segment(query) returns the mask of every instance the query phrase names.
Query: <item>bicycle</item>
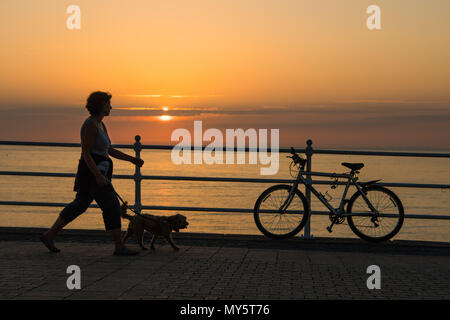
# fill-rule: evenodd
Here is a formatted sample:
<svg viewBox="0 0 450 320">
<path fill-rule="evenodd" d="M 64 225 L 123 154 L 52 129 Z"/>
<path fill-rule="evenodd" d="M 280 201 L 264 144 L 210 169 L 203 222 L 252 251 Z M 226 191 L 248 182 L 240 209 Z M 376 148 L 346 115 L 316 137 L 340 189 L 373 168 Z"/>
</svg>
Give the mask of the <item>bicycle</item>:
<svg viewBox="0 0 450 320">
<path fill-rule="evenodd" d="M 310 214 L 308 201 L 304 195 L 298 188 L 299 183 L 303 183 L 330 211 L 329 216 L 331 223 L 326 229 L 331 233 L 334 225 L 344 223 L 346 218 L 351 229 L 357 236 L 366 241 L 379 242 L 389 240 L 399 232 L 403 224 L 404 218 L 404 211 L 402 203 L 396 194 L 390 190 L 377 184 L 380 180 L 374 180 L 366 182 L 358 182 L 357 175 L 364 166 L 364 163 L 342 163 L 342 165 L 352 171 L 341 174 L 317 172 L 305 172 L 304 168 L 307 161 L 295 152 L 294 148 L 290 147 L 292 156 L 286 156 L 291 159 L 290 170 L 298 171 L 296 179 L 292 185 L 281 184 L 270 187 L 263 192 L 256 201 L 254 208 L 254 219 L 258 228 L 265 236 L 275 239 L 286 239 L 292 237 L 302 230 L 308 220 Z M 334 208 L 325 197 L 313 187 L 311 181 L 303 176 L 313 176 L 314 175 L 334 178 L 333 190 L 338 183 L 338 179 L 348 179 L 338 208 Z M 355 186 L 357 190 L 348 200 L 346 198 L 350 185 Z"/>
</svg>

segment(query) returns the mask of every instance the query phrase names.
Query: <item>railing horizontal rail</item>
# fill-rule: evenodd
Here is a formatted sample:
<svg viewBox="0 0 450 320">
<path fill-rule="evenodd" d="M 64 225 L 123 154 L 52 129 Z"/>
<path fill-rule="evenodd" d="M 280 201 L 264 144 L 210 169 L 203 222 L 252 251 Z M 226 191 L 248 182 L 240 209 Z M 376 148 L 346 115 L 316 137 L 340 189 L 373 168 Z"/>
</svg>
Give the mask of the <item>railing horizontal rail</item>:
<svg viewBox="0 0 450 320">
<path fill-rule="evenodd" d="M 345 155 L 357 155 L 380 156 L 384 156 L 407 157 L 423 157 L 444 158 L 450 158 L 450 153 L 446 153 L 424 152 L 403 152 L 373 151 L 369 151 L 347 150 L 328 150 L 314 149 L 314 154 L 322 154 Z"/>
<path fill-rule="evenodd" d="M 46 202 L 37 202 L 17 201 L 0 201 L 0 205 L 17 206 L 34 206 L 53 207 L 64 207 L 68 205 L 68 203 L 64 203 Z M 98 206 L 93 204 L 88 207 L 92 208 L 98 208 Z"/>
<path fill-rule="evenodd" d="M 225 208 L 203 207 L 196 207 L 174 206 L 141 206 L 142 209 L 150 210 L 173 211 L 207 212 L 230 213 L 253 213 L 253 209 L 239 208 Z M 0 205 L 21 206 L 32 206 L 55 207 L 65 207 L 67 203 L 39 202 L 8 201 L 0 201 Z M 435 214 L 405 214 L 405 218 L 420 219 L 429 219 L 450 220 L 450 216 Z M 329 212 L 325 211 L 313 211 L 312 213 L 315 215 L 329 215 Z M 96 205 L 90 205 L 90 208 L 100 208 Z M 135 206 L 129 206 L 132 208 Z"/>
<path fill-rule="evenodd" d="M 189 181 L 203 181 L 226 182 L 238 182 L 261 183 L 292 183 L 296 180 L 286 179 L 273 179 L 251 178 L 238 178 L 216 177 L 204 177 L 182 176 L 157 176 L 143 175 L 140 179 L 147 180 L 166 180 Z M 71 173 L 60 173 L 38 172 L 28 172 L 6 171 L 0 171 L 0 175 L 23 176 L 34 176 L 57 177 L 75 177 L 75 174 Z M 390 183 L 380 183 L 376 183 L 383 186 L 398 187 L 423 188 L 450 189 L 450 185 L 442 184 L 424 184 L 402 183 L 398 183 L 394 182 Z M 312 180 L 313 184 L 328 185 L 346 185 L 345 181 L 336 183 L 329 181 Z M 113 178 L 120 179 L 134 179 L 134 175 L 113 175 Z"/>
<path fill-rule="evenodd" d="M 178 176 L 142 176 L 142 179 L 159 180 L 168 180 L 201 181 L 231 182 L 240 182 L 263 183 L 292 183 L 296 180 L 286 179 L 273 179 L 251 178 L 235 178 L 213 177 L 200 177 Z M 399 187 L 426 188 L 450 189 L 450 185 L 442 184 L 424 184 L 402 183 L 398 183 L 394 182 L 390 183 L 381 183 L 381 182 L 376 184 L 384 186 Z M 346 185 L 345 181 L 336 183 L 329 181 L 322 181 L 312 180 L 313 184 L 331 185 L 335 184 L 340 185 Z"/>
<path fill-rule="evenodd" d="M 8 171 L 0 171 L 0 176 L 2 175 L 17 176 L 30 176 L 51 177 L 72 177 L 72 178 L 76 176 L 76 174 L 72 173 L 61 173 L 41 172 L 28 172 Z M 134 175 L 113 175 L 114 178 L 121 179 L 134 179 Z"/>
<path fill-rule="evenodd" d="M 81 143 L 72 143 L 52 142 L 36 142 L 16 141 L 0 141 L 0 145 L 5 145 L 26 146 L 40 146 L 61 147 L 81 147 Z"/>
<path fill-rule="evenodd" d="M 356 150 L 341 150 L 319 149 L 314 149 L 314 154 L 323 154 L 346 155 L 357 155 L 380 156 L 409 157 L 422 157 L 445 158 L 450 158 L 450 153 L 422 152 L 410 152 L 388 151 L 378 151 Z M 81 147 L 81 143 L 43 142 L 15 141 L 0 141 L 0 145 L 34 146 L 70 147 Z M 170 150 L 175 147 L 172 145 L 141 145 L 140 149 L 149 149 Z M 232 151 L 259 152 L 260 148 L 240 148 L 234 147 Z M 118 148 L 133 149 L 135 145 L 129 144 L 114 144 L 113 147 Z M 279 153 L 290 153 L 290 148 L 280 148 Z M 296 152 L 304 153 L 306 152 L 306 148 L 295 148 Z M 189 148 L 189 146 L 183 146 L 183 148 Z M 204 149 L 207 146 L 203 146 L 200 148 Z M 226 150 L 225 146 L 222 150 Z M 262 149 L 260 150 L 266 151 L 266 149 Z M 193 149 L 196 147 L 190 147 Z"/>
</svg>

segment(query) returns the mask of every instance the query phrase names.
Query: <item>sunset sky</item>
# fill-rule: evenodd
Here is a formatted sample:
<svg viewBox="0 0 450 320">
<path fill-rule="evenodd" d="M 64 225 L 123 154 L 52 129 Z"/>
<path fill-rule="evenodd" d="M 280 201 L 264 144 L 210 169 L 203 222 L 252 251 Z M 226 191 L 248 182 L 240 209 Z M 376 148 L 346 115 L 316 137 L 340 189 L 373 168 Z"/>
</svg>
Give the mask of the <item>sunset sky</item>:
<svg viewBox="0 0 450 320">
<path fill-rule="evenodd" d="M 99 89 L 113 94 L 111 117 L 104 119 L 114 143 L 132 143 L 136 134 L 141 135 L 143 144 L 174 144 L 170 139 L 172 131 L 178 128 L 192 129 L 194 120 L 203 120 L 203 128 L 280 129 L 280 146 L 304 146 L 307 139 L 312 139 L 316 147 L 415 149 L 450 149 L 450 0 L 342 0 L 165 0 L 161 1 L 145 0 L 1 0 L 0 5 L 0 140 L 67 142 L 79 142 L 79 128 L 87 113 L 84 105 L 88 94 Z M 66 8 L 73 3 L 81 8 L 81 30 L 68 30 Z M 381 30 L 368 30 L 366 8 L 374 3 L 381 8 Z"/>
</svg>

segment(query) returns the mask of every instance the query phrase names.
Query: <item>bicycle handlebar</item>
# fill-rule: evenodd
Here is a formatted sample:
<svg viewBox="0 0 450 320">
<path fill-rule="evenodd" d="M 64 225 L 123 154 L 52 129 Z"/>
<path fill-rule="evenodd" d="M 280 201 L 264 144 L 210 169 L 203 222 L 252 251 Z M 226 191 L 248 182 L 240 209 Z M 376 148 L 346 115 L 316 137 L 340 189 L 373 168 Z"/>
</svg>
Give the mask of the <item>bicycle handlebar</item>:
<svg viewBox="0 0 450 320">
<path fill-rule="evenodd" d="M 304 159 L 299 155 L 298 155 L 293 147 L 291 147 L 291 152 L 292 156 L 287 156 L 287 157 L 292 159 L 295 164 L 300 164 L 302 170 L 303 170 L 305 165 L 307 161 L 308 160 Z"/>
</svg>

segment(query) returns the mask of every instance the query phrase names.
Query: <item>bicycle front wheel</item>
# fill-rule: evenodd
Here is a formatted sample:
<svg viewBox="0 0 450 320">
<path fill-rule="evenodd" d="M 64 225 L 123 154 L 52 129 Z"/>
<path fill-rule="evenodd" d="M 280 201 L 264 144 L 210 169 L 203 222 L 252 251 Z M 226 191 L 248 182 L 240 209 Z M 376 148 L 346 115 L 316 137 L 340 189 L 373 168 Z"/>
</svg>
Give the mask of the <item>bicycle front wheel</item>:
<svg viewBox="0 0 450 320">
<path fill-rule="evenodd" d="M 399 232 L 402 226 L 404 219 L 404 211 L 403 206 L 399 198 L 390 190 L 380 186 L 374 185 L 364 188 L 363 190 L 367 198 L 375 209 L 375 213 L 370 209 L 366 201 L 362 196 L 360 192 L 356 192 L 349 201 L 347 208 L 348 218 L 348 223 L 353 232 L 358 236 L 366 241 L 379 242 L 389 240 Z"/>
<path fill-rule="evenodd" d="M 257 200 L 254 207 L 254 220 L 259 230 L 267 237 L 275 239 L 286 239 L 291 237 L 298 233 L 304 226 L 308 218 L 308 206 L 307 201 L 303 194 L 297 188 L 294 194 L 291 202 L 283 213 L 280 209 L 289 196 L 291 186 L 287 185 L 276 185 L 269 188 L 262 193 Z"/>
</svg>

